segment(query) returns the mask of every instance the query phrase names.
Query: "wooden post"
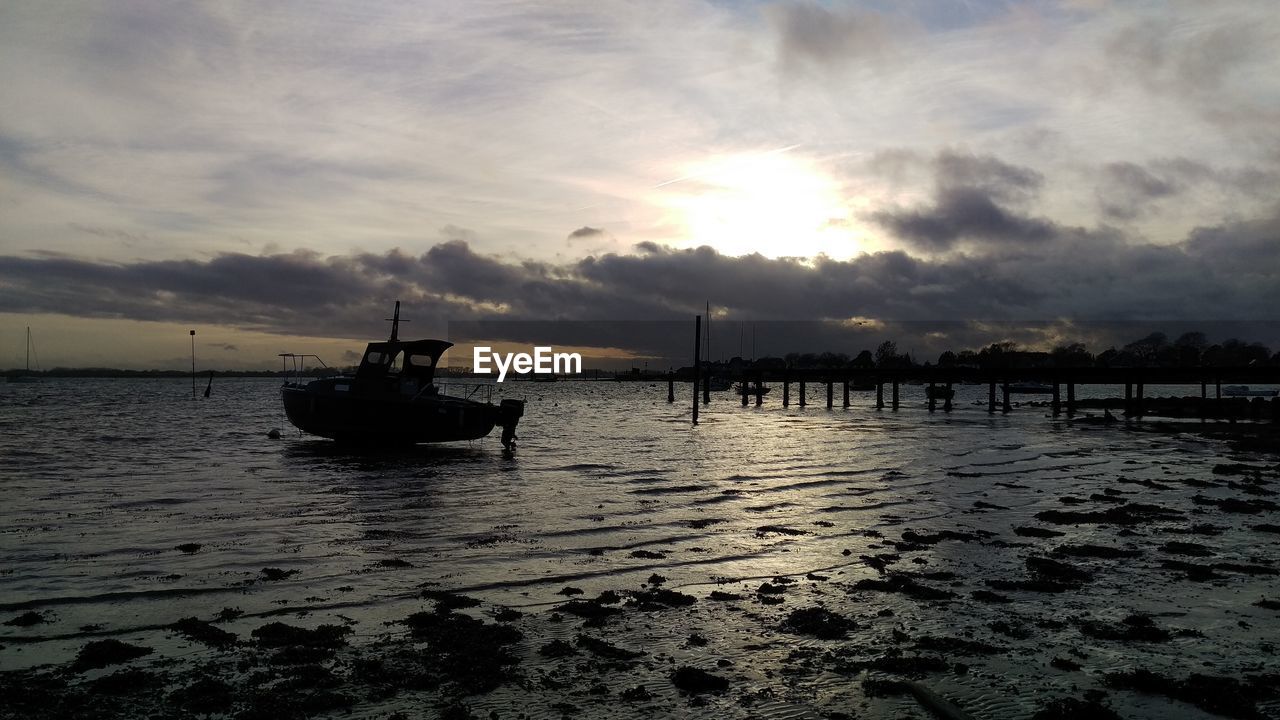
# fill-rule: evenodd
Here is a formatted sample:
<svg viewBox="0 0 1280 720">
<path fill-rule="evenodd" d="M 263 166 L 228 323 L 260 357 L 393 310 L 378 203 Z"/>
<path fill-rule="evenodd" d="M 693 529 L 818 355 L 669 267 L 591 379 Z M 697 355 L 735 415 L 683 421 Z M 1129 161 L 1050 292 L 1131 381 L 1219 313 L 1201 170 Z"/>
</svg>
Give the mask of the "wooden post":
<svg viewBox="0 0 1280 720">
<path fill-rule="evenodd" d="M 849 381 L 846 377 L 843 382 L 843 407 L 847 409 L 850 407 L 850 394 Z"/>
<path fill-rule="evenodd" d="M 1199 415 L 1202 422 L 1206 419 L 1207 407 L 1207 381 L 1202 378 L 1200 385 L 1200 400 Z"/>
<path fill-rule="evenodd" d="M 988 411 L 989 414 L 995 414 L 996 398 L 996 384 L 994 380 L 989 382 Z"/>
<path fill-rule="evenodd" d="M 1140 380 L 1136 385 L 1135 408 L 1135 415 L 1140 419 L 1143 415 L 1144 411 L 1143 406 L 1144 385 Z"/>
<path fill-rule="evenodd" d="M 750 383 L 745 374 L 744 374 L 738 387 L 741 395 L 741 405 L 744 407 L 748 406 L 749 398 Z"/>
<path fill-rule="evenodd" d="M 899 409 L 899 379 L 895 376 L 892 381 L 892 396 L 891 394 L 892 408 L 895 411 Z"/>
<path fill-rule="evenodd" d="M 952 384 L 949 380 L 945 385 L 945 394 L 943 408 L 944 412 L 952 412 L 952 399 L 953 391 Z"/>
<path fill-rule="evenodd" d="M 789 407 L 790 403 L 790 382 L 788 377 L 784 375 L 783 384 L 783 407 Z"/>
<path fill-rule="evenodd" d="M 1058 416 L 1060 412 L 1060 383 L 1055 379 L 1054 383 L 1053 383 L 1051 407 L 1053 416 Z"/>
<path fill-rule="evenodd" d="M 755 406 L 759 408 L 762 404 L 763 398 L 763 381 L 760 376 L 757 376 L 755 383 Z"/>
<path fill-rule="evenodd" d="M 804 379 L 800 379 L 798 387 L 798 395 L 799 393 L 798 403 L 800 407 L 804 407 L 807 405 L 806 392 L 806 383 Z"/>
<path fill-rule="evenodd" d="M 692 423 L 696 425 L 698 422 L 698 395 L 700 376 L 700 364 L 701 360 L 700 356 L 701 344 L 701 315 L 695 316 L 695 342 L 694 365 L 693 390 L 692 417 Z"/>
<path fill-rule="evenodd" d="M 876 383 L 876 409 L 881 410 L 885 407 L 883 390 L 885 385 L 881 379 L 877 378 Z"/>
<path fill-rule="evenodd" d="M 1073 380 L 1068 380 L 1067 385 L 1067 412 L 1068 416 L 1073 416 L 1075 413 L 1075 384 Z"/>
<path fill-rule="evenodd" d="M 826 382 L 826 408 L 830 411 L 833 407 L 833 381 L 829 379 Z"/>
<path fill-rule="evenodd" d="M 674 386 L 674 375 L 671 371 L 668 374 L 668 403 L 674 403 L 675 399 Z"/>
<path fill-rule="evenodd" d="M 1132 383 L 1127 381 L 1125 384 L 1125 391 L 1124 414 L 1127 416 L 1132 414 L 1133 404 L 1133 388 Z"/>
<path fill-rule="evenodd" d="M 928 411 L 932 413 L 935 409 L 936 403 L 935 386 L 934 382 L 930 381 L 927 392 L 928 406 Z"/>
<path fill-rule="evenodd" d="M 1007 413 L 1011 411 L 1010 394 L 1009 382 L 1005 381 L 1002 384 L 1002 396 L 1003 394 L 1002 412 Z"/>
</svg>

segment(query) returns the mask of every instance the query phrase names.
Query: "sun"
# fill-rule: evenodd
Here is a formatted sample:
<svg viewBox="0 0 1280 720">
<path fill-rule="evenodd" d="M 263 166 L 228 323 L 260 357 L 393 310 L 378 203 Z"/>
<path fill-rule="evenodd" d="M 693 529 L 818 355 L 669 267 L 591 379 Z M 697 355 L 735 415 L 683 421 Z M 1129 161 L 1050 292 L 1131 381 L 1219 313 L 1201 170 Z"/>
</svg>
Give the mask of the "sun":
<svg viewBox="0 0 1280 720">
<path fill-rule="evenodd" d="M 858 243 L 849 221 L 849 210 L 843 201 L 838 183 L 814 163 L 779 151 L 721 156 L 689 165 L 682 178 L 659 186 L 660 202 L 671 210 L 676 223 L 684 227 L 689 245 L 709 245 L 723 254 L 737 256 L 756 252 L 769 257 L 812 257 L 821 253 L 835 257 L 850 257 L 858 252 Z"/>
</svg>

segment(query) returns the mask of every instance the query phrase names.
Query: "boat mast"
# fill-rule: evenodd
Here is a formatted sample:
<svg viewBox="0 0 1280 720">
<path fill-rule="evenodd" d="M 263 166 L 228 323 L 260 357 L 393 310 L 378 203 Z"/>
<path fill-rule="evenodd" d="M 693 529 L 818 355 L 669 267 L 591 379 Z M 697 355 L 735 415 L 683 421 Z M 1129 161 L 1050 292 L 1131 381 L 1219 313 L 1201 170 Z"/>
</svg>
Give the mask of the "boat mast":
<svg viewBox="0 0 1280 720">
<path fill-rule="evenodd" d="M 26 332 L 26 372 L 30 373 L 30 352 L 31 342 L 30 327 L 27 325 Z"/>
<path fill-rule="evenodd" d="M 400 302 L 398 299 L 395 303 L 393 318 L 388 319 L 392 324 L 391 332 L 389 341 L 394 342 L 398 340 L 398 327 L 400 320 Z"/>
</svg>

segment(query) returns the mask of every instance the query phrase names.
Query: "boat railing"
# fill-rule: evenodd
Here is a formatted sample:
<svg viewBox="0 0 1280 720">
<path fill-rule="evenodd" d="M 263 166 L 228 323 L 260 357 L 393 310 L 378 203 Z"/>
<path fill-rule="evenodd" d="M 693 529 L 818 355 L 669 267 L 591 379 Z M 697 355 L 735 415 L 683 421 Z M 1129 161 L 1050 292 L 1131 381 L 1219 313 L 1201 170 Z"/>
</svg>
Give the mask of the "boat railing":
<svg viewBox="0 0 1280 720">
<path fill-rule="evenodd" d="M 282 358 L 282 374 L 285 385 L 302 385 L 308 359 L 312 359 L 326 370 L 337 372 L 325 363 L 318 355 L 310 354 L 281 353 L 277 356 Z"/>
<path fill-rule="evenodd" d="M 437 381 L 433 384 L 439 395 L 443 395 L 465 399 L 479 400 L 483 398 L 485 402 L 492 402 L 494 385 L 490 383 L 463 383 L 443 382 Z"/>
</svg>

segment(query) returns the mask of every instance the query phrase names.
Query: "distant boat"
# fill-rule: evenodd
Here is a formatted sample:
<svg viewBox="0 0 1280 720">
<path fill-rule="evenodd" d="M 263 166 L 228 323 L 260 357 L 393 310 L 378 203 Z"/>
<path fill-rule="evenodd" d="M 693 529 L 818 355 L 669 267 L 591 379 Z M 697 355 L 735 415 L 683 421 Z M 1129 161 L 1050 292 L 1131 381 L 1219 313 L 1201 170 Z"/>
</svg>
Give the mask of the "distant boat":
<svg viewBox="0 0 1280 720">
<path fill-rule="evenodd" d="M 26 332 L 26 366 L 24 375 L 14 376 L 8 378 L 8 382 L 13 383 L 35 383 L 40 382 L 42 378 L 30 375 L 30 358 L 32 346 L 31 329 L 27 325 Z"/>
<path fill-rule="evenodd" d="M 1053 386 L 1049 384 L 1036 382 L 1019 382 L 1009 384 L 1009 392 L 1013 393 L 1032 394 L 1038 394 L 1051 393 L 1053 390 Z"/>
<path fill-rule="evenodd" d="M 754 395 L 758 393 L 763 394 L 767 394 L 771 388 L 767 386 L 762 386 L 757 389 L 755 385 L 747 383 L 739 383 L 735 388 L 735 392 L 740 395 Z"/>
<path fill-rule="evenodd" d="M 1230 385 L 1223 387 L 1222 394 L 1226 396 L 1235 397 L 1274 397 L 1278 395 L 1278 390 L 1252 390 L 1248 385 Z"/>
<path fill-rule="evenodd" d="M 933 385 L 926 388 L 926 397 L 931 400 L 946 400 L 953 399 L 955 393 L 954 389 L 939 385 Z"/>
<path fill-rule="evenodd" d="M 399 304 L 397 300 L 389 341 L 368 343 L 355 376 L 330 377 L 305 383 L 286 383 L 280 391 L 288 420 L 304 432 L 345 442 L 369 444 L 406 444 L 471 440 L 486 437 L 497 425 L 503 428 L 502 443 L 509 448 L 515 437 L 515 429 L 524 411 L 524 400 L 504 399 L 500 405 L 442 394 L 433 381 L 440 357 L 453 343 L 432 339 L 405 341 L 398 339 Z"/>
<path fill-rule="evenodd" d="M 731 389 L 733 384 L 732 381 L 726 378 L 714 376 L 706 380 L 707 386 L 710 391 L 725 391 Z"/>
</svg>

